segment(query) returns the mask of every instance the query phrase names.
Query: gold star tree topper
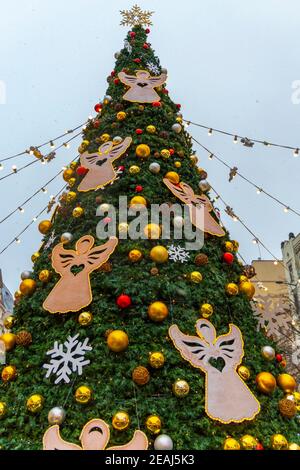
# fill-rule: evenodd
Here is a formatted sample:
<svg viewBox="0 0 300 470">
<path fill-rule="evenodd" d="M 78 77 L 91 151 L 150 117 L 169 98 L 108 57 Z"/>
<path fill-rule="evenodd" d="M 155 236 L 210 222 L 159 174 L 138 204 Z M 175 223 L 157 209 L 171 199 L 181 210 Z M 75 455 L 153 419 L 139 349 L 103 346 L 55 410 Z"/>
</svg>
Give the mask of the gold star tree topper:
<svg viewBox="0 0 300 470">
<path fill-rule="evenodd" d="M 150 18 L 154 12 L 152 11 L 143 11 L 138 5 L 134 5 L 131 9 L 132 10 L 124 10 L 120 11 L 121 14 L 123 18 L 120 24 L 124 26 L 138 26 L 136 25 L 145 26 L 150 26 L 153 24 Z"/>
</svg>

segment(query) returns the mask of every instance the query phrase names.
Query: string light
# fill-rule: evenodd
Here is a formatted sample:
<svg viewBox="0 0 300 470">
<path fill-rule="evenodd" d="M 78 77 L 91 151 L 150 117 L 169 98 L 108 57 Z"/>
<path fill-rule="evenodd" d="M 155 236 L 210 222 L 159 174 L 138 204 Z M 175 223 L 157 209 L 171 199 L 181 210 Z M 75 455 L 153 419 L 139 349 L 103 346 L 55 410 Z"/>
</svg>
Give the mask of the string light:
<svg viewBox="0 0 300 470">
<path fill-rule="evenodd" d="M 288 206 L 284 208 L 284 212 L 286 213 L 290 211 L 289 210 L 290 208 Z"/>
<path fill-rule="evenodd" d="M 70 144 L 66 142 L 67 143 L 62 144 L 67 148 L 70 148 Z"/>
<path fill-rule="evenodd" d="M 41 190 L 42 192 L 46 194 L 47 192 L 47 188 L 44 188 L 44 186 Z"/>
<path fill-rule="evenodd" d="M 33 217 L 32 222 L 36 222 L 37 218 L 38 217 Z"/>
<path fill-rule="evenodd" d="M 1 172 L 4 168 L 4 167 L 0 162 L 0 170 Z"/>
<path fill-rule="evenodd" d="M 17 168 L 16 165 L 14 165 L 12 166 L 12 170 L 15 174 L 17 172 Z"/>
<path fill-rule="evenodd" d="M 17 237 L 16 236 L 15 241 L 17 244 L 20 244 L 21 240 Z"/>
<path fill-rule="evenodd" d="M 299 148 L 296 148 L 293 153 L 294 157 L 298 157 L 299 155 Z"/>
<path fill-rule="evenodd" d="M 256 193 L 259 194 L 262 192 L 262 188 L 257 188 L 257 189 Z"/>
<path fill-rule="evenodd" d="M 213 131 L 211 127 L 208 131 L 208 135 L 211 136 L 213 132 Z"/>
<path fill-rule="evenodd" d="M 24 208 L 20 207 L 17 209 L 21 212 L 19 213 L 24 213 L 25 212 Z"/>
<path fill-rule="evenodd" d="M 211 153 L 208 157 L 209 160 L 212 160 L 214 155 Z"/>
<path fill-rule="evenodd" d="M 233 141 L 234 144 L 237 144 L 238 142 L 238 138 L 235 134 Z"/>
</svg>

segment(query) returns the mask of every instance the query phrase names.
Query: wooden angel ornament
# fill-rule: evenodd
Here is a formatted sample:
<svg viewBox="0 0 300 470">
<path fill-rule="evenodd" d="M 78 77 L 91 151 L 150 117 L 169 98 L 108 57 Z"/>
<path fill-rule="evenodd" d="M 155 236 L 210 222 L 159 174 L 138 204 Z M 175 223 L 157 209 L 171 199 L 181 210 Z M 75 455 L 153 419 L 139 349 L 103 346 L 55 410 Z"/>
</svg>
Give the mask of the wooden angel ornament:
<svg viewBox="0 0 300 470">
<path fill-rule="evenodd" d="M 88 169 L 88 171 L 78 186 L 78 190 L 82 192 L 86 192 L 91 190 L 95 190 L 106 185 L 115 180 L 117 175 L 113 167 L 113 162 L 121 156 L 128 148 L 131 144 L 133 138 L 127 137 L 119 144 L 114 146 L 112 141 L 109 141 L 102 144 L 97 152 L 93 153 L 84 152 L 80 158 L 81 165 Z"/>
<path fill-rule="evenodd" d="M 83 428 L 80 436 L 81 446 L 66 441 L 61 438 L 60 434 L 59 425 L 52 425 L 45 433 L 43 437 L 43 450 L 131 450 L 148 450 L 148 440 L 146 435 L 140 430 L 136 430 L 131 441 L 124 445 L 106 448 L 110 438 L 110 429 L 106 422 L 100 419 L 91 419 Z"/>
<path fill-rule="evenodd" d="M 158 76 L 151 76 L 147 70 L 137 70 L 135 76 L 126 74 L 125 72 L 119 72 L 118 76 L 121 82 L 130 87 L 123 97 L 123 99 L 131 102 L 146 103 L 152 103 L 158 101 L 160 101 L 160 97 L 154 89 L 154 88 L 159 86 L 166 82 L 167 77 L 167 73 L 163 73 Z"/>
<path fill-rule="evenodd" d="M 163 179 L 165 184 L 174 195 L 188 206 L 191 221 L 194 226 L 203 232 L 220 237 L 225 235 L 225 231 L 211 215 L 210 213 L 213 209 L 213 207 L 206 195 L 196 195 L 191 187 L 187 184 L 183 182 L 176 184 L 173 183 L 166 178 Z"/>
<path fill-rule="evenodd" d="M 239 423 L 245 420 L 252 420 L 260 411 L 260 404 L 237 372 L 237 368 L 240 364 L 244 355 L 242 334 L 238 327 L 234 324 L 230 324 L 228 333 L 217 337 L 215 328 L 207 319 L 201 319 L 197 321 L 195 326 L 198 336 L 190 336 L 185 334 L 180 331 L 177 325 L 172 325 L 169 330 L 169 334 L 175 346 L 179 351 L 182 357 L 186 360 L 194 367 L 201 369 L 205 374 L 205 411 L 210 418 L 221 422 L 227 424 L 232 422 Z"/>
<path fill-rule="evenodd" d="M 43 308 L 51 313 L 59 313 L 76 312 L 90 304 L 92 300 L 92 295 L 90 283 L 90 273 L 98 268 L 107 261 L 115 249 L 119 240 L 115 237 L 110 237 L 107 242 L 99 246 L 94 247 L 94 239 L 91 235 L 87 235 L 80 238 L 76 244 L 75 250 L 68 250 L 64 248 L 63 243 L 56 244 L 52 252 L 52 265 L 54 269 L 61 277 L 46 299 L 43 304 Z"/>
</svg>

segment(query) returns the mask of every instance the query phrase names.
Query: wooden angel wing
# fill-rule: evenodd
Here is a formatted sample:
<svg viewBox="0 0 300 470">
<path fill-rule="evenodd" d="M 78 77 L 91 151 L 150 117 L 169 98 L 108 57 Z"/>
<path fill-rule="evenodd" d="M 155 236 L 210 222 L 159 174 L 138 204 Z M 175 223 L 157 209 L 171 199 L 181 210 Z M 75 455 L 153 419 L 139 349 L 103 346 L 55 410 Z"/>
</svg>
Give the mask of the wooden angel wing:
<svg viewBox="0 0 300 470">
<path fill-rule="evenodd" d="M 101 419 L 92 419 L 84 425 L 80 437 L 81 444 L 83 450 L 105 450 L 106 446 L 109 441 L 110 437 L 110 429 L 106 422 Z"/>
<path fill-rule="evenodd" d="M 114 237 L 110 237 L 108 241 L 102 245 L 97 246 L 91 249 L 86 254 L 86 268 L 88 272 L 90 272 L 98 268 L 107 261 L 115 249 L 118 243 L 118 238 Z"/>
<path fill-rule="evenodd" d="M 182 188 L 183 183 L 176 185 L 168 180 L 167 178 L 163 178 L 163 181 L 164 183 L 173 194 L 175 196 L 179 199 L 186 204 L 190 204 L 191 199 L 190 195 L 186 193 L 186 191 Z"/>
<path fill-rule="evenodd" d="M 157 87 L 161 85 L 166 82 L 167 78 L 167 74 L 165 73 L 160 74 L 162 75 L 156 76 L 151 76 L 148 80 L 150 84 L 154 87 Z"/>
<path fill-rule="evenodd" d="M 215 343 L 215 347 L 217 351 L 219 357 L 222 357 L 224 359 L 226 367 L 235 368 L 241 363 L 244 354 L 243 345 L 243 340 L 241 332 L 237 326 L 233 324 L 229 324 L 229 333 L 225 334 L 218 337 Z"/>
<path fill-rule="evenodd" d="M 128 149 L 132 142 L 132 138 L 131 137 L 127 137 L 119 144 L 115 145 L 109 150 L 108 155 L 108 156 L 112 162 L 113 161 L 118 158 Z"/>
<path fill-rule="evenodd" d="M 142 431 L 138 430 L 136 430 L 133 437 L 131 441 L 124 445 L 110 447 L 105 450 L 131 450 L 129 451 L 136 450 L 147 450 L 149 445 L 147 437 Z"/>
<path fill-rule="evenodd" d="M 169 329 L 169 335 L 173 342 L 175 346 L 179 351 L 182 357 L 186 360 L 193 366 L 206 371 L 208 362 L 210 356 L 209 350 L 211 346 L 206 342 L 204 338 L 200 338 L 197 336 L 193 336 L 187 335 L 183 333 L 179 330 L 178 326 L 174 324 Z"/>
<path fill-rule="evenodd" d="M 206 341 L 209 345 L 213 345 L 216 339 L 216 332 L 215 328 L 209 320 L 205 319 L 201 319 L 196 322 L 196 330 L 198 335 Z"/>
<path fill-rule="evenodd" d="M 139 79 L 135 76 L 129 75 L 122 71 L 118 73 L 118 77 L 122 83 L 123 83 L 129 86 L 133 86 L 136 82 Z"/>
<path fill-rule="evenodd" d="M 70 269 L 76 260 L 77 256 L 77 252 L 73 250 L 68 250 L 64 248 L 63 243 L 59 243 L 53 248 L 52 253 L 52 265 L 56 272 L 62 276 L 63 276 L 63 274 L 70 271 Z"/>
<path fill-rule="evenodd" d="M 45 431 L 43 438 L 43 450 L 81 450 L 83 449 L 79 446 L 75 444 L 68 442 L 61 438 L 60 433 L 59 427 L 58 425 L 54 425 Z"/>
<path fill-rule="evenodd" d="M 94 168 L 95 166 L 96 165 L 101 166 L 101 161 L 103 165 L 104 164 L 109 154 L 110 149 L 114 146 L 113 145 L 112 141 L 108 141 L 108 142 L 103 143 L 100 148 L 100 151 L 92 153 L 86 152 L 85 151 L 82 155 L 81 153 L 80 159 L 81 165 L 90 170 Z"/>
</svg>

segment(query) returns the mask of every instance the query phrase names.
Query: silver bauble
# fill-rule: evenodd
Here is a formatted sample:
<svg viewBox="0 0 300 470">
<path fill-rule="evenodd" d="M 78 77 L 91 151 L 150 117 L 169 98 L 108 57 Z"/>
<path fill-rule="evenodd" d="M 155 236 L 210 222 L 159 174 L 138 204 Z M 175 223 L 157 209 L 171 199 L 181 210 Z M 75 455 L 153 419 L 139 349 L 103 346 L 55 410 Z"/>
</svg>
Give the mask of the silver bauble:
<svg viewBox="0 0 300 470">
<path fill-rule="evenodd" d="M 61 236 L 60 240 L 61 240 L 62 243 L 68 243 L 72 241 L 73 237 L 73 235 L 69 232 L 64 232 Z"/>
<path fill-rule="evenodd" d="M 202 192 L 206 192 L 210 190 L 211 188 L 211 187 L 207 180 L 201 180 L 199 183 L 199 187 Z"/>
<path fill-rule="evenodd" d="M 101 211 L 104 215 L 104 213 L 109 212 L 110 208 L 111 208 L 110 204 L 106 203 L 102 203 L 99 207 L 99 211 Z"/>
<path fill-rule="evenodd" d="M 174 227 L 179 228 L 183 227 L 184 223 L 184 221 L 183 217 L 179 216 L 175 216 L 173 220 L 173 223 Z"/>
<path fill-rule="evenodd" d="M 270 361 L 274 360 L 275 356 L 275 350 L 270 346 L 265 346 L 261 348 L 261 353 L 263 357 L 263 358 L 269 361 Z"/>
<path fill-rule="evenodd" d="M 32 277 L 32 271 L 26 270 L 28 271 L 23 271 L 21 274 L 21 279 L 24 280 L 28 279 Z"/>
<path fill-rule="evenodd" d="M 119 52 L 121 51 L 117 51 L 114 55 L 115 58 L 118 59 L 121 53 Z"/>
<path fill-rule="evenodd" d="M 112 97 L 109 95 L 105 95 L 103 101 L 106 102 L 104 101 L 108 102 L 111 102 L 112 101 Z"/>
<path fill-rule="evenodd" d="M 178 123 L 174 123 L 172 126 L 172 130 L 176 133 L 180 133 L 182 130 L 182 126 Z"/>
<path fill-rule="evenodd" d="M 154 449 L 157 450 L 172 450 L 173 448 L 173 442 L 170 436 L 169 436 L 165 434 L 161 434 L 155 439 L 154 444 Z"/>
<path fill-rule="evenodd" d="M 155 162 L 154 162 L 149 165 L 149 170 L 154 174 L 158 174 L 160 172 L 160 168 L 161 168 L 159 163 Z"/>
<path fill-rule="evenodd" d="M 168 72 L 169 71 L 165 68 L 161 68 L 161 73 L 167 74 Z"/>
<path fill-rule="evenodd" d="M 115 136 L 113 139 L 113 144 L 118 144 L 122 142 L 123 141 L 122 137 L 118 136 Z"/>
<path fill-rule="evenodd" d="M 66 413 L 63 407 L 55 407 L 51 409 L 48 414 L 48 420 L 49 424 L 54 425 L 58 425 L 62 424 L 65 419 Z"/>
</svg>

